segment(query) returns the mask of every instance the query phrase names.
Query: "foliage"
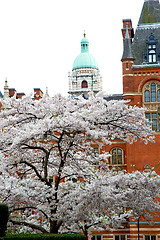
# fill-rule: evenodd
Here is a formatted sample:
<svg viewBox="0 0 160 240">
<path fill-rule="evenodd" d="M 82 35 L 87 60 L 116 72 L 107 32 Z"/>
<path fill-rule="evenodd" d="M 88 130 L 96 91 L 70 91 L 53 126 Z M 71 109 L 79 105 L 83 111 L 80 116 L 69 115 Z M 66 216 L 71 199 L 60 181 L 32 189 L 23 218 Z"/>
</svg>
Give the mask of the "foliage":
<svg viewBox="0 0 160 240">
<path fill-rule="evenodd" d="M 153 140 L 151 136 L 152 132 L 149 126 L 145 124 L 144 109 L 130 106 L 124 101 L 111 101 L 107 102 L 100 94 L 95 97 L 91 93 L 88 100 L 81 98 L 77 100 L 56 95 L 54 98 L 45 97 L 38 101 L 33 101 L 31 97 L 25 97 L 20 100 L 13 98 L 1 103 L 8 109 L 0 113 L 0 129 L 3 129 L 0 139 L 0 168 L 2 172 L 0 176 L 0 181 L 1 201 L 9 205 L 11 213 L 10 221 L 15 225 L 31 230 L 54 233 L 69 231 L 73 233 L 82 230 L 86 235 L 91 226 L 97 229 L 104 227 L 107 228 L 111 225 L 117 227 L 130 215 L 123 212 L 123 205 L 120 199 L 126 188 L 116 187 L 113 182 L 117 182 L 121 175 L 109 170 L 107 165 L 109 154 L 104 151 L 105 144 L 112 144 L 112 141 L 117 138 L 131 143 L 135 141 L 139 138 L 146 143 Z M 94 154 L 93 147 L 98 146 L 100 150 L 100 154 Z M 140 183 L 137 178 L 133 176 L 135 186 Z M 126 199 L 129 195 L 125 194 L 126 203 L 131 203 Z M 146 180 L 141 175 L 142 182 Z M 159 185 L 158 180 L 154 189 Z M 126 180 L 124 176 L 124 181 L 127 181 L 127 173 Z M 130 193 L 133 194 L 132 187 Z M 130 190 L 130 186 L 126 189 Z M 155 199 L 155 194 L 152 199 Z"/>
<path fill-rule="evenodd" d="M 2 238 L 4 240 L 86 240 L 86 237 L 84 235 L 80 234 L 15 234 L 11 235 L 12 234 L 8 235 L 7 236 Z"/>
<path fill-rule="evenodd" d="M 78 193 L 74 195 L 75 191 L 72 191 L 72 206 L 75 206 L 75 211 L 65 210 L 63 217 L 68 216 L 68 219 L 64 222 L 68 225 L 63 227 L 72 230 L 77 228 L 81 229 L 84 233 L 89 231 L 90 227 L 94 228 L 99 231 L 103 231 L 105 226 L 105 230 L 110 230 L 110 226 L 118 228 L 130 217 L 137 219 L 141 216 L 146 220 L 152 219 L 153 215 L 149 214 L 155 211 L 160 212 L 160 205 L 157 199 L 160 195 L 160 177 L 155 174 L 157 173 L 142 173 L 138 171 L 131 173 L 127 173 L 123 171 L 115 172 L 115 170 L 102 172 L 102 171 L 97 171 L 95 176 L 90 179 L 90 183 L 87 182 L 87 180 L 81 183 L 78 189 Z M 68 196 L 65 196 L 64 202 L 69 202 Z M 63 205 L 61 209 L 65 209 Z M 61 210 L 61 214 L 63 214 L 63 210 Z"/>
<path fill-rule="evenodd" d="M 0 204 L 0 237 L 5 235 L 5 233 L 7 229 L 7 224 L 9 216 L 9 213 L 8 206 L 3 204 Z"/>
</svg>

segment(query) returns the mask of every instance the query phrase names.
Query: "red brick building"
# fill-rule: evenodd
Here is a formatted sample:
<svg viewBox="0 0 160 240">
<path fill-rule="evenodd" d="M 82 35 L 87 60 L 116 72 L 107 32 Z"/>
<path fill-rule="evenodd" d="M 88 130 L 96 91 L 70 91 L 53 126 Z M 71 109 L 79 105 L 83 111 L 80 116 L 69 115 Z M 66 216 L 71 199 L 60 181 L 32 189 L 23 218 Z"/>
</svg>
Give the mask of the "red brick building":
<svg viewBox="0 0 160 240">
<path fill-rule="evenodd" d="M 160 7 L 159 0 L 145 0 L 135 34 L 132 27 L 132 21 L 129 19 L 123 20 L 123 26 L 122 33 L 124 41 L 124 47 L 122 59 L 123 79 L 123 99 L 130 99 L 130 104 L 146 108 L 146 118 L 150 121 L 152 128 L 155 132 L 155 138 L 156 142 L 146 145 L 142 143 L 138 142 L 132 145 L 126 144 L 124 152 L 124 161 L 127 165 L 127 170 L 129 171 L 135 170 L 130 166 L 135 164 L 137 168 L 141 170 L 146 170 L 150 167 L 155 167 L 160 161 L 160 133 L 159 135 L 160 127 Z M 160 174 L 160 167 L 156 167 L 156 171 Z"/>
<path fill-rule="evenodd" d="M 135 33 L 134 32 L 131 19 L 127 19 L 123 20 L 123 24 L 122 33 L 124 46 L 122 58 L 123 88 L 123 99 L 127 100 L 129 99 L 132 106 L 136 105 L 140 107 L 144 107 L 147 109 L 145 114 L 147 119 L 149 120 L 153 130 L 155 130 L 155 143 L 145 144 L 139 141 L 133 144 L 125 143 L 116 139 L 111 146 L 104 146 L 105 150 L 110 152 L 111 154 L 109 165 L 116 167 L 123 168 L 130 172 L 135 170 L 134 164 L 139 171 L 147 171 L 154 167 L 156 172 L 160 175 L 160 166 L 158 165 L 160 162 L 160 5 L 159 0 L 144 0 L 143 6 L 137 27 Z M 124 229 L 120 229 L 112 232 L 102 232 L 98 233 L 94 232 L 92 239 L 95 240 L 133 240 L 138 239 L 138 229 L 137 222 L 128 222 Z M 139 240 L 160 240 L 160 217 L 157 217 L 154 221 L 154 225 L 152 226 L 147 223 L 144 219 L 140 218 L 139 233 Z"/>
</svg>

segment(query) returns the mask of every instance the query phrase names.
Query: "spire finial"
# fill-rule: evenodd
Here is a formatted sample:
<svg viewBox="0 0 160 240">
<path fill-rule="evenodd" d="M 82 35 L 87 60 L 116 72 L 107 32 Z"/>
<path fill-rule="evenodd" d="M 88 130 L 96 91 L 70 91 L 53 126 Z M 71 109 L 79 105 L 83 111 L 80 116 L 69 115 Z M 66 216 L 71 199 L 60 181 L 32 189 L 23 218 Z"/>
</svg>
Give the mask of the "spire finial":
<svg viewBox="0 0 160 240">
<path fill-rule="evenodd" d="M 86 36 L 85 30 L 84 29 L 84 39 Z"/>
<path fill-rule="evenodd" d="M 7 85 L 7 76 L 5 79 L 5 85 Z"/>
<path fill-rule="evenodd" d="M 131 42 L 128 30 L 128 23 L 126 23 L 126 33 L 124 45 L 123 55 L 121 60 L 130 59 L 134 60 L 133 54 L 132 53 Z"/>
<path fill-rule="evenodd" d="M 9 98 L 9 89 L 8 85 L 7 78 L 5 79 L 4 92 L 4 99 Z"/>
<path fill-rule="evenodd" d="M 126 23 L 126 34 L 125 38 L 128 39 L 130 39 L 128 29 L 128 23 Z"/>
</svg>

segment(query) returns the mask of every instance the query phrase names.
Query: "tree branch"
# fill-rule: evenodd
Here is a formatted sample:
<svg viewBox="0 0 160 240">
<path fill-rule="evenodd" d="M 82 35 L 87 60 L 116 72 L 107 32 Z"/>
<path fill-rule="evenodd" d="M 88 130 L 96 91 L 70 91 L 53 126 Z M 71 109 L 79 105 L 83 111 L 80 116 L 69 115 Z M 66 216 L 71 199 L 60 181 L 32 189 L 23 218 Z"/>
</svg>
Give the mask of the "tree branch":
<svg viewBox="0 0 160 240">
<path fill-rule="evenodd" d="M 48 219 L 49 219 L 48 215 L 43 211 L 42 210 L 37 208 L 35 207 L 30 206 L 26 206 L 26 207 L 15 208 L 10 211 L 10 213 L 13 213 L 15 211 L 22 211 L 28 209 L 33 209 L 37 210 L 38 209 L 38 211 L 39 211 Z"/>
<path fill-rule="evenodd" d="M 43 228 L 43 227 L 30 223 L 24 222 L 25 221 L 20 222 L 22 221 L 18 221 L 10 219 L 9 220 L 10 222 L 15 225 L 21 225 L 30 227 L 30 228 L 38 230 L 42 232 L 43 233 L 50 233 Z"/>
<path fill-rule="evenodd" d="M 27 144 L 22 144 L 25 146 L 30 149 L 39 150 L 41 150 L 47 154 L 48 154 L 48 152 L 45 148 L 36 146 L 31 146 Z"/>
<path fill-rule="evenodd" d="M 41 181 L 46 183 L 49 187 L 52 187 L 52 184 L 47 181 L 47 179 L 43 178 L 42 177 L 39 173 L 34 165 L 26 161 L 22 160 L 21 160 L 20 164 L 21 163 L 27 164 L 26 165 L 31 167 L 35 172 L 37 176 Z"/>
</svg>

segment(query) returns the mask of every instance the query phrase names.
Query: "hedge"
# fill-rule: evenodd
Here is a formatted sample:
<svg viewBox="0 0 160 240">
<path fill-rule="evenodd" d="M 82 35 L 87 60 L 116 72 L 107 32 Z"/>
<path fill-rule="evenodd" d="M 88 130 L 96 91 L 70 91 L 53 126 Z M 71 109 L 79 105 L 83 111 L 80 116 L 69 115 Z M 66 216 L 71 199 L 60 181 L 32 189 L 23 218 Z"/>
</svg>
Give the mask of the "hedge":
<svg viewBox="0 0 160 240">
<path fill-rule="evenodd" d="M 5 234 L 6 229 L 7 231 L 7 224 L 9 216 L 9 210 L 7 205 L 1 204 L 0 205 L 0 237 L 3 237 Z"/>
<path fill-rule="evenodd" d="M 0 238 L 2 240 L 87 240 L 87 239 L 84 235 L 80 234 L 9 234 L 5 236 L 6 237 Z"/>
</svg>

